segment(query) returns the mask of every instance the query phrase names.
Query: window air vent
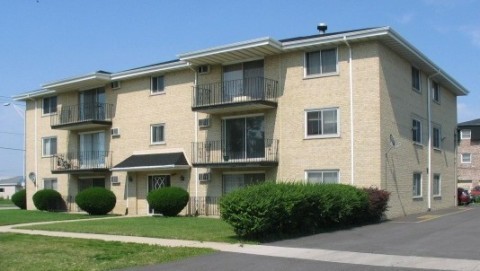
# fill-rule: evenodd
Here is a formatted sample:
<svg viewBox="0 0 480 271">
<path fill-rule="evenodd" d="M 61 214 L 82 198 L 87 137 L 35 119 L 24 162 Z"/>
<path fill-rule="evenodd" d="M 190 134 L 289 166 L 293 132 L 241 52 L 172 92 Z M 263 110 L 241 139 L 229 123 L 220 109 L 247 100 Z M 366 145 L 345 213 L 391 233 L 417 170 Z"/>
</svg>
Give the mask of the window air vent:
<svg viewBox="0 0 480 271">
<path fill-rule="evenodd" d="M 208 74 L 210 71 L 210 66 L 208 65 L 202 65 L 197 67 L 197 72 L 200 74 Z"/>
<path fill-rule="evenodd" d="M 210 181 L 211 177 L 210 173 L 200 173 L 199 176 L 199 181 L 204 182 L 206 182 Z"/>
<path fill-rule="evenodd" d="M 200 128 L 206 128 L 210 126 L 210 118 L 205 118 L 203 119 L 199 119 L 198 122 Z"/>
</svg>

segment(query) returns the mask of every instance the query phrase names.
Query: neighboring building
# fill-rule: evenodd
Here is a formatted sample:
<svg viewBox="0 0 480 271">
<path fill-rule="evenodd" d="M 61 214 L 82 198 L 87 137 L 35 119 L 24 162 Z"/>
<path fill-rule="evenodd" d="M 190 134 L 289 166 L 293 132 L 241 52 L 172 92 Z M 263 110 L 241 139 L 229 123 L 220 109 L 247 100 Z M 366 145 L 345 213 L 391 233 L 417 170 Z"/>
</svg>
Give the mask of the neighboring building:
<svg viewBox="0 0 480 271">
<path fill-rule="evenodd" d="M 46 187 L 57 189 L 66 199 L 70 210 L 75 210 L 74 197 L 80 190 L 93 186 L 101 186 L 113 190 L 118 200 L 114 213 L 145 214 L 150 212 L 146 198 L 148 191 L 163 186 L 179 186 L 188 190 L 192 199 L 185 213 L 217 214 L 216 201 L 219 197 L 239 187 L 267 180 L 351 184 L 363 187 L 375 186 L 392 192 L 388 215 L 392 217 L 455 206 L 455 160 L 456 96 L 468 94 L 467 90 L 389 27 L 381 27 L 284 39 L 261 38 L 182 54 L 175 60 L 115 73 L 98 72 L 45 84 L 42 89 L 19 95 L 14 99 L 26 101 L 26 170 L 36 176 L 37 183 L 28 182 L 28 209 L 34 209 L 31 198 L 35 191 Z"/>
<path fill-rule="evenodd" d="M 12 196 L 14 194 L 20 190 L 23 189 L 24 185 L 24 181 L 22 176 L 15 176 L 17 177 L 12 177 L 0 178 L 0 198 L 6 199 L 10 199 Z"/>
<path fill-rule="evenodd" d="M 472 121 L 463 122 L 458 124 L 459 135 L 458 156 L 458 169 L 457 176 L 458 186 L 469 190 L 474 187 L 480 185 L 480 119 L 470 120 Z"/>
</svg>

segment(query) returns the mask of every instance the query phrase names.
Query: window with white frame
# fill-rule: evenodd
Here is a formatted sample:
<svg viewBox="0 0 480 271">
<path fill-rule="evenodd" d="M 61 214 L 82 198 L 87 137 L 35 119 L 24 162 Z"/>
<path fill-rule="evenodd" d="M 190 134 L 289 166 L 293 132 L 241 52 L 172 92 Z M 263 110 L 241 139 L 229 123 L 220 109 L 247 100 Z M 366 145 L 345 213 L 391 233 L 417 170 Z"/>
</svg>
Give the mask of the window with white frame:
<svg viewBox="0 0 480 271">
<path fill-rule="evenodd" d="M 432 89 L 432 97 L 433 101 L 437 102 L 438 104 L 440 101 L 440 87 L 438 83 L 437 82 L 433 82 Z"/>
<path fill-rule="evenodd" d="M 55 178 L 47 178 L 49 179 L 44 179 L 44 189 L 49 189 L 58 190 L 58 188 L 57 179 Z"/>
<path fill-rule="evenodd" d="M 471 139 L 471 130 L 469 129 L 462 129 L 460 133 L 461 133 L 461 139 L 463 140 L 467 139 Z"/>
<path fill-rule="evenodd" d="M 339 170 L 310 170 L 306 171 L 305 176 L 307 183 L 317 183 L 326 184 L 335 183 L 339 183 Z"/>
<path fill-rule="evenodd" d="M 154 124 L 156 125 L 151 125 L 151 144 L 160 144 L 165 143 L 165 124 Z"/>
<path fill-rule="evenodd" d="M 49 97 L 43 98 L 43 112 L 42 110 L 43 115 L 53 114 L 57 112 L 57 97 L 55 96 L 51 96 L 53 97 Z"/>
<path fill-rule="evenodd" d="M 45 157 L 51 156 L 55 154 L 57 154 L 57 138 L 55 137 L 45 137 L 47 138 L 42 138 L 42 156 Z"/>
<path fill-rule="evenodd" d="M 441 147 L 441 132 L 440 127 L 436 126 L 435 125 L 432 129 L 433 134 L 433 138 L 432 142 L 433 148 L 440 149 Z"/>
<path fill-rule="evenodd" d="M 157 76 L 155 77 L 151 77 L 151 93 L 154 94 L 163 93 L 164 91 L 164 76 Z"/>
<path fill-rule="evenodd" d="M 412 140 L 417 143 L 420 143 L 421 145 L 422 139 L 422 128 L 421 121 L 417 119 L 412 119 Z"/>
<path fill-rule="evenodd" d="M 305 53 L 305 76 L 311 76 L 327 74 L 336 73 L 337 71 L 337 48 L 328 49 L 310 52 Z"/>
<path fill-rule="evenodd" d="M 433 196 L 440 196 L 441 194 L 441 175 L 439 174 L 434 174 L 433 177 Z"/>
<path fill-rule="evenodd" d="M 305 113 L 306 123 L 305 128 L 306 130 L 304 135 L 308 138 L 315 137 L 338 136 L 339 132 L 338 122 L 339 124 L 338 115 L 338 108 L 332 108 L 330 109 L 306 110 Z"/>
<path fill-rule="evenodd" d="M 413 176 L 413 197 L 421 197 L 422 195 L 422 174 L 420 173 L 414 173 Z"/>
<path fill-rule="evenodd" d="M 411 68 L 412 82 L 412 88 L 417 91 L 420 91 L 420 72 L 417 68 L 413 67 Z"/>
<path fill-rule="evenodd" d="M 461 156 L 461 162 L 464 163 L 471 163 L 472 160 L 471 153 L 462 153 Z"/>
</svg>

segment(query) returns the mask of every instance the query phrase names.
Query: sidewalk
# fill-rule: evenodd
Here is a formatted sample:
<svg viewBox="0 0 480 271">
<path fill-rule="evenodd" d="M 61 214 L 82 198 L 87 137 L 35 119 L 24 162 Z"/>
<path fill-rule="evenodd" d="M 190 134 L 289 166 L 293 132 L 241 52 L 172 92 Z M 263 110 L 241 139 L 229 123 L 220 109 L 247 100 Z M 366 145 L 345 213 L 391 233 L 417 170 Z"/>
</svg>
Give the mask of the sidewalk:
<svg viewBox="0 0 480 271">
<path fill-rule="evenodd" d="M 85 221 L 85 219 L 80 220 L 56 221 L 0 226 L 0 232 L 60 237 L 124 242 L 129 243 L 135 243 L 173 247 L 185 247 L 210 248 L 218 251 L 275 257 L 305 260 L 329 262 L 384 267 L 413 268 L 432 270 L 454 270 L 463 271 L 467 270 L 476 271 L 480 271 L 480 260 L 455 259 L 428 257 L 419 257 L 378 254 L 321 249 L 296 248 L 264 245 L 233 244 L 213 242 L 204 242 L 189 240 L 183 240 L 152 238 L 144 237 L 81 233 L 61 232 L 35 230 L 13 229 L 17 227 L 56 223 L 67 223 L 77 221 Z M 106 219 L 120 219 L 124 217 L 112 217 L 108 218 L 95 218 L 91 220 Z"/>
</svg>

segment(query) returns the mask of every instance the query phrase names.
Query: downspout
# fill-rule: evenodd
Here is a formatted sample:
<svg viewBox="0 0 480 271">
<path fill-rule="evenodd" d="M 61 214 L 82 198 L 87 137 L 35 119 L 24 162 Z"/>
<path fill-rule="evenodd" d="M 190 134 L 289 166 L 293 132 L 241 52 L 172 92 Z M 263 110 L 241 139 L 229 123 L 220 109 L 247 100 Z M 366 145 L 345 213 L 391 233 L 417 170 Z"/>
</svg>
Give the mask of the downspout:
<svg viewBox="0 0 480 271">
<path fill-rule="evenodd" d="M 196 166 L 194 171 L 195 177 L 195 216 L 198 212 L 198 185 L 199 181 L 198 176 L 198 169 Z M 194 116 L 195 137 L 194 142 L 197 143 L 198 141 L 198 128 L 199 130 L 198 123 L 198 113 L 199 112 L 195 111 Z M 198 73 L 196 69 L 193 69 L 190 65 L 190 67 L 194 72 L 194 86 L 196 87 L 197 86 L 198 78 Z M 192 154 L 193 154 L 195 158 L 197 154 L 197 149 L 193 147 Z M 195 100 L 195 95 L 193 95 L 192 96 Z M 194 89 L 194 94 L 195 94 L 195 88 Z M 195 144 L 192 145 L 195 146 Z"/>
<path fill-rule="evenodd" d="M 34 142 L 35 152 L 34 151 L 35 159 L 35 181 L 34 183 L 35 187 L 35 191 L 38 191 L 38 157 L 37 140 L 38 142 L 37 133 L 38 128 L 37 125 L 37 107 L 38 99 L 35 99 L 35 113 L 34 132 L 34 136 L 35 144 Z"/>
<path fill-rule="evenodd" d="M 351 158 L 350 156 L 351 166 L 350 164 L 351 170 L 351 185 L 354 185 L 355 176 L 354 165 L 354 131 L 354 124 L 353 103 L 353 87 L 352 66 L 352 49 L 350 45 L 347 40 L 347 36 L 344 36 L 343 39 L 349 50 L 349 83 L 350 105 L 350 152 Z"/>
<path fill-rule="evenodd" d="M 126 206 L 125 215 L 128 215 L 129 211 L 129 186 L 128 182 L 129 184 L 129 178 L 130 180 L 131 176 L 130 177 L 127 171 L 126 181 L 125 179 L 126 185 Z"/>
<path fill-rule="evenodd" d="M 433 74 L 429 75 L 427 79 L 427 101 L 428 129 L 428 155 L 427 176 L 428 180 L 427 185 L 427 194 L 428 198 L 427 203 L 428 207 L 428 211 L 431 211 L 431 207 L 432 179 L 432 125 L 431 98 L 431 78 L 437 75 L 438 71 Z"/>
</svg>

